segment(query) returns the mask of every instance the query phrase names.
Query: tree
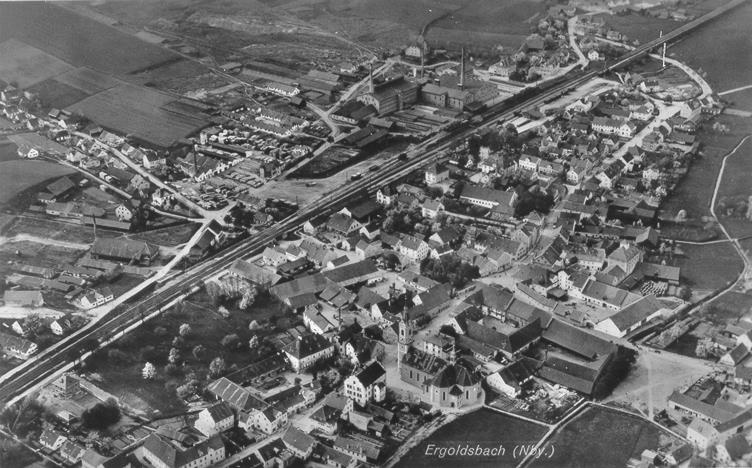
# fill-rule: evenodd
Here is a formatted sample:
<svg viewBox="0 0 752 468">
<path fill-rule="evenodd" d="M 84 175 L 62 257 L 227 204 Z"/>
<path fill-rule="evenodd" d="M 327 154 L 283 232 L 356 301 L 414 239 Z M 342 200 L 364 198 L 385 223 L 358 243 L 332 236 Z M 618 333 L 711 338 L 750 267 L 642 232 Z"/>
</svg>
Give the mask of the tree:
<svg viewBox="0 0 752 468">
<path fill-rule="evenodd" d="M 176 388 L 176 392 L 179 397 L 184 399 L 197 393 L 199 388 L 199 383 L 197 379 L 189 379 L 185 384 Z"/>
<path fill-rule="evenodd" d="M 155 378 L 156 376 L 156 367 L 151 363 L 150 362 L 146 362 L 142 370 L 142 377 L 146 380 L 151 380 Z"/>
<path fill-rule="evenodd" d="M 209 367 L 210 375 L 211 377 L 216 378 L 220 377 L 224 373 L 226 369 L 226 364 L 223 358 L 217 357 L 212 360 Z"/>
<path fill-rule="evenodd" d="M 204 345 L 198 344 L 200 345 L 197 345 L 193 348 L 192 353 L 193 357 L 198 360 L 202 360 L 205 357 L 206 353 L 206 349 Z"/>
<path fill-rule="evenodd" d="M 224 336 L 222 340 L 221 339 L 221 344 L 223 347 L 230 348 L 235 348 L 238 346 L 239 340 L 239 336 L 236 334 L 229 334 L 225 336 Z"/>
<path fill-rule="evenodd" d="M 39 331 L 43 324 L 41 318 L 38 313 L 32 313 L 24 318 L 23 323 L 24 328 L 28 331 L 30 335 L 36 335 Z"/>
<path fill-rule="evenodd" d="M 179 362 L 180 358 L 180 354 L 178 349 L 176 348 L 171 348 L 169 352 L 168 358 L 168 362 L 171 364 L 176 364 Z"/>
<path fill-rule="evenodd" d="M 249 343 L 249 348 L 251 349 L 255 349 L 259 344 L 259 339 L 257 335 L 254 335 L 250 338 Z"/>
<path fill-rule="evenodd" d="M 100 430 L 106 429 L 119 421 L 121 416 L 120 411 L 114 399 L 108 399 L 106 402 L 97 404 L 83 412 L 81 419 L 83 426 L 89 429 Z"/>
<path fill-rule="evenodd" d="M 184 323 L 180 325 L 179 330 L 179 335 L 182 337 L 188 337 L 191 333 L 192 331 L 190 326 L 188 323 Z"/>
<path fill-rule="evenodd" d="M 8 407 L 0 413 L 0 424 L 6 426 L 10 431 L 23 438 L 38 427 L 45 411 L 43 406 L 36 401 L 35 397 L 30 396 L 15 405 Z"/>
<path fill-rule="evenodd" d="M 253 287 L 249 287 L 242 295 L 238 307 L 242 310 L 247 310 L 254 303 L 257 296 L 257 290 Z"/>
</svg>

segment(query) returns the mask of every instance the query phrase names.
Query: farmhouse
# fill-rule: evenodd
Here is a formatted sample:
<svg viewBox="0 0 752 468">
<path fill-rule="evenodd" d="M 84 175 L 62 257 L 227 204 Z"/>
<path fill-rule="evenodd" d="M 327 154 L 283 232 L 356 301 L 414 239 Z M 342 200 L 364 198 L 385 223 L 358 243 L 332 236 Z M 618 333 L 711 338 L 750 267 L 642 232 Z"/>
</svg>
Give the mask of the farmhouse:
<svg viewBox="0 0 752 468">
<path fill-rule="evenodd" d="M 140 450 L 143 458 L 156 468 L 206 468 L 225 459 L 225 447 L 219 436 L 214 436 L 187 449 L 180 447 L 156 433 L 152 433 L 146 440 Z"/>
<path fill-rule="evenodd" d="M 27 359 L 32 355 L 37 352 L 38 348 L 35 343 L 20 337 L 18 337 L 0 332 L 0 350 L 7 354 L 23 360 Z"/>
<path fill-rule="evenodd" d="M 665 307 L 654 295 L 648 295 L 622 309 L 596 325 L 595 329 L 616 337 L 621 338 L 642 326 L 654 318 L 660 316 Z"/>
<path fill-rule="evenodd" d="M 156 246 L 142 241 L 138 241 L 125 238 L 104 238 L 100 237 L 95 240 L 90 252 L 93 258 L 100 259 L 112 260 L 130 264 L 149 265 L 157 256 L 160 249 Z"/>
</svg>

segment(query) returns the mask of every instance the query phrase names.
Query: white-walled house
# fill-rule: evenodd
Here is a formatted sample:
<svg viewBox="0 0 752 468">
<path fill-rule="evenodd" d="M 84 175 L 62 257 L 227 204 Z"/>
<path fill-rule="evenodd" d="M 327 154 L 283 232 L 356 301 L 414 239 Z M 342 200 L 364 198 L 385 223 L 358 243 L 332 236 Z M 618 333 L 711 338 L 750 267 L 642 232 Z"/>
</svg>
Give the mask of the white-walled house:
<svg viewBox="0 0 752 468">
<path fill-rule="evenodd" d="M 194 427 L 206 436 L 210 437 L 214 435 L 230 429 L 235 426 L 235 416 L 230 406 L 225 403 L 220 403 L 203 409 L 199 414 L 197 419 L 194 424 Z"/>
<path fill-rule="evenodd" d="M 370 401 L 381 401 L 385 395 L 386 372 L 380 362 L 374 361 L 363 368 L 361 371 L 346 378 L 344 384 L 344 392 L 346 396 L 361 406 L 365 406 Z"/>
</svg>

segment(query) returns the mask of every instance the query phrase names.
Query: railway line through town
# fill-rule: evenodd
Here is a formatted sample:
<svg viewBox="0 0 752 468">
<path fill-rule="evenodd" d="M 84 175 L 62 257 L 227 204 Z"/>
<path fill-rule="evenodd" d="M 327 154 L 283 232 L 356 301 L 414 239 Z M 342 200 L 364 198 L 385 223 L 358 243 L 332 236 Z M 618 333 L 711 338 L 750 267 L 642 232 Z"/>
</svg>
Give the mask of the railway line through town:
<svg viewBox="0 0 752 468">
<path fill-rule="evenodd" d="M 166 305 L 197 290 L 205 279 L 221 272 L 236 260 L 256 254 L 285 233 L 299 229 L 310 218 L 332 212 L 363 194 L 369 194 L 439 159 L 445 151 L 483 127 L 493 126 L 518 114 L 526 109 L 538 106 L 583 84 L 600 74 L 618 69 L 641 57 L 657 46 L 674 39 L 741 4 L 747 0 L 735 0 L 677 29 L 626 54 L 601 71 L 579 71 L 539 88 L 537 94 L 529 95 L 515 103 L 501 102 L 484 111 L 476 125 L 437 134 L 411 150 L 406 161 L 396 157 L 383 165 L 378 171 L 338 188 L 273 226 L 244 241 L 214 255 L 157 286 L 152 290 L 147 289 L 127 303 L 118 306 L 85 333 L 69 337 L 57 352 L 41 357 L 26 369 L 0 381 L 0 401 L 7 404 L 16 400 L 59 372 L 83 354 L 98 348 L 100 344 L 144 320 L 145 316 L 167 310 Z"/>
</svg>

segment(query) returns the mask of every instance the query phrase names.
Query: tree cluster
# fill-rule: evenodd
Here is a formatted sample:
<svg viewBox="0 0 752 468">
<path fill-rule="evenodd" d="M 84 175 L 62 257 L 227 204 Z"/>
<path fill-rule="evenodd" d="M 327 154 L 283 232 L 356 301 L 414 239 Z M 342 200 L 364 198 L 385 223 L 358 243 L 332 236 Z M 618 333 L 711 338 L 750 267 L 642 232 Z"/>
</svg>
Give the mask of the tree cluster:
<svg viewBox="0 0 752 468">
<path fill-rule="evenodd" d="M 452 254 L 443 256 L 438 259 L 427 258 L 421 264 L 421 274 L 441 283 L 449 282 L 454 288 L 461 288 L 480 276 L 478 268 L 465 262 L 457 255 Z"/>
<path fill-rule="evenodd" d="M 99 403 L 84 411 L 81 418 L 83 426 L 89 429 L 100 430 L 106 429 L 119 421 L 121 416 L 120 411 L 116 403 L 112 398 L 103 403 Z"/>
</svg>

